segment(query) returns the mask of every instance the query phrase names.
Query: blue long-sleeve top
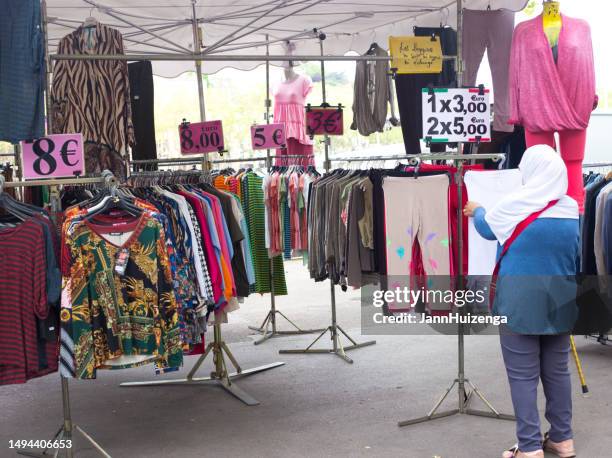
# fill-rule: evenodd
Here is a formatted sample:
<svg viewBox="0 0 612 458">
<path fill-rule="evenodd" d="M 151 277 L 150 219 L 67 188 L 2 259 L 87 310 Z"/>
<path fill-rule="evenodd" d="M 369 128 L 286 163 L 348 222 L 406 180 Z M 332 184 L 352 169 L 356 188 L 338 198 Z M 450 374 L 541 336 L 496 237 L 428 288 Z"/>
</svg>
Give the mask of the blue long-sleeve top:
<svg viewBox="0 0 612 458">
<path fill-rule="evenodd" d="M 502 260 L 500 267 L 493 310 L 494 315 L 507 317 L 509 328 L 515 333 L 536 335 L 565 333 L 571 331 L 577 316 L 576 293 L 576 263 L 579 247 L 579 223 L 577 219 L 557 218 L 538 218 L 527 227 L 515 240 Z M 488 240 L 497 240 L 485 218 L 486 210 L 482 207 L 475 210 L 474 215 L 475 228 L 482 237 Z M 502 247 L 498 244 L 498 258 Z"/>
</svg>

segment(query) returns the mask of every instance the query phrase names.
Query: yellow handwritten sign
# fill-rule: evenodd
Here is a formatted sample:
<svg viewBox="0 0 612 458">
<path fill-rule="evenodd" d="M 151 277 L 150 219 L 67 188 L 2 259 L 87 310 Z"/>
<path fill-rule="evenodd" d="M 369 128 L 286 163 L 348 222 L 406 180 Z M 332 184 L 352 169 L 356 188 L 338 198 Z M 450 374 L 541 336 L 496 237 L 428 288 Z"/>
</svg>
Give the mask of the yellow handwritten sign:
<svg viewBox="0 0 612 458">
<path fill-rule="evenodd" d="M 389 36 L 389 47 L 392 59 L 392 68 L 397 69 L 397 74 L 409 74 L 440 73 L 442 70 L 442 52 L 439 37 L 434 40 L 430 37 L 415 37 L 411 36 L 397 37 Z"/>
</svg>

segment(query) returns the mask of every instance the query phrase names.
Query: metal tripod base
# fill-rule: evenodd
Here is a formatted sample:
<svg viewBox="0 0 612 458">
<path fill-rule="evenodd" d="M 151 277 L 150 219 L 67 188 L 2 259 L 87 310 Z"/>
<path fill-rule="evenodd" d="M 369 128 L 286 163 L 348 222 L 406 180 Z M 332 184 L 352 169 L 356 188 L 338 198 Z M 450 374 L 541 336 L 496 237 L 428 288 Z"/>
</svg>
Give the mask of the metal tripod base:
<svg viewBox="0 0 612 458">
<path fill-rule="evenodd" d="M 283 313 L 274 309 L 269 310 L 269 311 L 260 327 L 249 326 L 250 329 L 259 333 L 263 334 L 261 338 L 255 341 L 253 345 L 258 345 L 272 338 L 290 335 L 295 335 L 310 334 L 323 331 L 323 329 L 319 329 L 303 330 Z M 295 330 L 283 331 L 276 330 L 276 316 L 277 314 L 286 320 L 289 324 L 295 328 Z"/>
<path fill-rule="evenodd" d="M 332 325 L 323 330 L 319 335 L 309 346 L 304 349 L 290 350 L 280 350 L 279 354 L 334 354 L 348 363 L 353 363 L 353 360 L 346 355 L 346 351 L 352 350 L 376 344 L 376 341 L 369 341 L 361 343 L 358 343 L 352 338 L 338 325 Z M 333 343 L 333 348 L 329 349 L 314 349 L 312 348 L 328 331 L 331 335 L 331 339 Z M 348 346 L 343 346 L 340 338 L 339 337 L 338 330 L 352 343 Z"/>
<path fill-rule="evenodd" d="M 46 453 L 51 449 L 47 448 L 40 452 L 25 450 L 21 450 L 17 452 L 20 455 L 38 458 L 45 458 L 50 457 L 57 458 L 62 454 L 69 458 L 73 457 L 74 453 L 72 448 L 68 449 L 53 449 L 53 453 Z M 72 428 L 79 433 L 95 448 L 102 457 L 107 458 L 112 458 L 91 436 L 76 424 L 71 424 Z M 65 440 L 72 440 L 73 434 L 67 430 L 65 426 L 62 426 L 55 435 L 51 441 L 51 442 Z"/>
<path fill-rule="evenodd" d="M 492 418 L 502 420 L 515 421 L 515 417 L 511 415 L 500 413 L 495 408 L 486 398 L 475 385 L 472 384 L 467 378 L 463 381 L 470 386 L 471 390 L 467 395 L 464 391 L 465 398 L 460 401 L 460 408 L 441 412 L 436 412 L 455 386 L 461 383 L 459 379 L 455 379 L 449 387 L 426 416 L 409 420 L 398 422 L 398 427 L 408 426 L 451 416 L 458 414 L 462 414 Z M 475 393 L 486 405 L 489 411 L 478 410 L 468 408 L 469 404 L 473 397 Z"/>
<path fill-rule="evenodd" d="M 277 362 L 245 370 L 240 367 L 236 359 L 225 343 L 221 338 L 220 325 L 216 324 L 214 328 L 214 341 L 208 344 L 205 352 L 197 361 L 185 379 L 158 380 L 139 382 L 129 382 L 121 383 L 120 386 L 125 387 L 168 385 L 196 384 L 202 384 L 209 383 L 220 387 L 244 403 L 249 406 L 259 405 L 259 401 L 243 390 L 232 381 L 234 379 L 248 376 L 275 368 L 284 365 L 284 362 Z M 196 373 L 210 352 L 213 352 L 213 361 L 215 365 L 215 369 L 211 373 L 209 377 L 195 377 Z M 226 355 L 236 370 L 234 373 L 228 373 L 225 359 Z"/>
</svg>

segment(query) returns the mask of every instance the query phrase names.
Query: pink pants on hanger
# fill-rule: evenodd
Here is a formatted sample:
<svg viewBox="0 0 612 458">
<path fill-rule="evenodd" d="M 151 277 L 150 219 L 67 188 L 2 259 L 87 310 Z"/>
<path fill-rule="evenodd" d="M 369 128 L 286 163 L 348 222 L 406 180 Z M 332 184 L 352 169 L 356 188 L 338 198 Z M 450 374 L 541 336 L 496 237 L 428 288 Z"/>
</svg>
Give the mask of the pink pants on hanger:
<svg viewBox="0 0 612 458">
<path fill-rule="evenodd" d="M 584 214 L 584 191 L 582 169 L 582 164 L 584 157 L 586 141 L 586 130 L 566 130 L 559 132 L 559 152 L 566 166 L 568 175 L 568 190 L 567 194 L 578 202 L 580 214 Z M 535 133 L 525 130 L 526 145 L 528 148 L 535 145 L 542 144 L 548 145 L 556 149 L 554 132 L 539 132 Z"/>
</svg>

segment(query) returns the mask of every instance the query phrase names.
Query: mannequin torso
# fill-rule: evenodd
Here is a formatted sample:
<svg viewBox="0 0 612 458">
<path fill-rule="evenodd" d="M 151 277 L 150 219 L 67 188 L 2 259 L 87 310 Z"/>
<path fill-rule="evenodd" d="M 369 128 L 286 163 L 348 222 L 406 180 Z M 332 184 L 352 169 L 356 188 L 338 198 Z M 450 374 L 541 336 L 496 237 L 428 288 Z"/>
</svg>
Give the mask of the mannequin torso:
<svg viewBox="0 0 612 458">
<path fill-rule="evenodd" d="M 560 2 L 556 1 L 545 1 L 543 5 L 543 25 L 544 31 L 552 48 L 558 45 L 559 37 L 562 26 L 562 19 L 560 11 Z"/>
</svg>

